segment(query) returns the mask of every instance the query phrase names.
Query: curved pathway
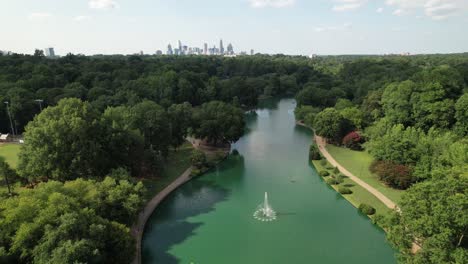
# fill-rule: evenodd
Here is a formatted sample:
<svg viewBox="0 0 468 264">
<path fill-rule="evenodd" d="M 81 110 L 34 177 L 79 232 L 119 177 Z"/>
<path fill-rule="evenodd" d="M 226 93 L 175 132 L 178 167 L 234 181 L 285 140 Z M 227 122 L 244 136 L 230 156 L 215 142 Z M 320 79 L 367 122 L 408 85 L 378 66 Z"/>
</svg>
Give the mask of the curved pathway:
<svg viewBox="0 0 468 264">
<path fill-rule="evenodd" d="M 190 167 L 174 181 L 155 196 L 148 202 L 144 208 L 140 213 L 138 217 L 137 223 L 132 227 L 131 232 L 132 236 L 136 239 L 136 254 L 133 264 L 137 264 L 141 263 L 141 251 L 142 237 L 145 225 L 147 221 L 152 214 L 155 209 L 159 204 L 167 195 L 180 186 L 190 180 L 192 168 Z"/>
<path fill-rule="evenodd" d="M 391 200 L 379 191 L 362 180 L 354 175 L 350 172 L 344 167 L 339 164 L 329 153 L 325 147 L 326 145 L 326 140 L 322 137 L 315 135 L 315 139 L 317 146 L 318 144 L 319 149 L 322 154 L 328 161 L 331 165 L 338 168 L 340 172 L 347 176 L 356 183 L 378 198 L 381 201 L 389 208 L 399 210 L 398 206 Z"/>
</svg>

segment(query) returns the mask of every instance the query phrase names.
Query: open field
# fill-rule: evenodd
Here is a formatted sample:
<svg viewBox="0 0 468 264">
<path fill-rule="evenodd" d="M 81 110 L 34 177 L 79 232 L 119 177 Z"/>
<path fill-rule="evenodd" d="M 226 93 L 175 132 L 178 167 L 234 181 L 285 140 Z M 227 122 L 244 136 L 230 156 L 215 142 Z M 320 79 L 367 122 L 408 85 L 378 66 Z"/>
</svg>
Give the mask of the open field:
<svg viewBox="0 0 468 264">
<path fill-rule="evenodd" d="M 18 155 L 20 150 L 20 146 L 21 145 L 17 144 L 7 143 L 9 144 L 4 144 L 0 145 L 0 157 L 4 158 L 7 163 L 13 168 L 16 168 L 18 164 Z"/>
<path fill-rule="evenodd" d="M 377 176 L 373 174 L 369 171 L 369 167 L 374 160 L 372 156 L 365 151 L 354 151 L 349 149 L 343 148 L 328 144 L 326 147 L 328 151 L 338 163 L 344 167 L 350 172 L 359 178 L 379 191 L 390 199 L 397 204 L 398 204 L 404 191 L 400 190 L 397 190 L 387 186 L 379 180 Z"/>
</svg>

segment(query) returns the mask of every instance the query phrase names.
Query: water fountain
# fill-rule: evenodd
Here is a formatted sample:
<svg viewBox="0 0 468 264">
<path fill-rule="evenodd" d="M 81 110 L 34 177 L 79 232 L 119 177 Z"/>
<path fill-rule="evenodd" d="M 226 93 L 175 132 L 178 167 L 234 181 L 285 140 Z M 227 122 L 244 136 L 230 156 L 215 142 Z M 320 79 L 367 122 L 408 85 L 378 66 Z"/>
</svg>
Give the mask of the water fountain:
<svg viewBox="0 0 468 264">
<path fill-rule="evenodd" d="M 267 222 L 271 221 L 276 220 L 276 213 L 269 204 L 268 201 L 268 196 L 267 192 L 265 192 L 264 201 L 263 203 L 259 205 L 256 211 L 254 212 L 253 217 L 258 220 L 260 221 Z"/>
</svg>

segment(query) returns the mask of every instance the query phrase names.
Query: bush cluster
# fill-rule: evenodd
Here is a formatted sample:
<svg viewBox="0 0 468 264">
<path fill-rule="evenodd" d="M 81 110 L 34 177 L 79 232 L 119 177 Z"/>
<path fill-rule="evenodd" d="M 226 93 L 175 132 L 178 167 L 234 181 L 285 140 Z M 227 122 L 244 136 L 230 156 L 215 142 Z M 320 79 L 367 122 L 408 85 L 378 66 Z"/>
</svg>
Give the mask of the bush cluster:
<svg viewBox="0 0 468 264">
<path fill-rule="evenodd" d="M 320 176 L 325 177 L 329 176 L 331 174 L 327 171 L 323 170 L 324 171 L 320 171 L 319 174 Z"/>
<path fill-rule="evenodd" d="M 411 170 L 411 168 L 405 165 L 401 165 L 390 161 L 374 161 L 370 167 L 370 172 L 377 174 L 380 179 L 387 184 L 394 188 L 401 189 L 407 189 L 414 181 Z"/>
<path fill-rule="evenodd" d="M 336 185 L 340 184 L 337 180 L 333 178 L 328 178 L 330 179 L 327 179 L 326 183 L 330 185 Z"/>
<path fill-rule="evenodd" d="M 338 191 L 342 194 L 351 194 L 354 192 L 350 191 L 352 190 L 346 187 L 340 186 L 338 189 Z"/>
<path fill-rule="evenodd" d="M 373 207 L 367 204 L 364 204 L 364 203 L 359 206 L 359 210 L 363 213 L 367 215 L 374 215 L 376 211 Z"/>
<path fill-rule="evenodd" d="M 312 160 L 320 160 L 321 158 L 320 152 L 317 146 L 318 145 L 313 144 L 311 146 L 310 144 L 309 153 L 309 159 Z"/>
</svg>

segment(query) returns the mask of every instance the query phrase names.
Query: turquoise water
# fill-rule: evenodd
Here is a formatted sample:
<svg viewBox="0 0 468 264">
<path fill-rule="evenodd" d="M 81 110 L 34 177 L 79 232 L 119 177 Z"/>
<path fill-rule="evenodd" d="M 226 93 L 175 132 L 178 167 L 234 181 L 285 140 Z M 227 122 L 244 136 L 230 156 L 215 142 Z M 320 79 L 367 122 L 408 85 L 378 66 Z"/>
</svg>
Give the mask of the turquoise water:
<svg viewBox="0 0 468 264">
<path fill-rule="evenodd" d="M 257 114 L 247 114 L 248 133 L 232 146 L 240 152 L 240 156 L 232 156 L 209 173 L 189 182 L 168 196 L 156 210 L 147 224 L 143 240 L 143 263 L 192 263 L 196 264 L 281 263 L 317 263 L 378 264 L 396 263 L 393 250 L 386 241 L 384 232 L 363 215 L 326 184 L 322 180 L 308 161 L 308 148 L 311 143 L 311 132 L 307 129 L 295 125 L 294 113 L 295 102 L 291 99 L 265 101 L 263 107 L 257 110 Z M 268 192 L 270 204 L 278 214 L 277 220 L 267 223 L 256 220 L 252 216 L 257 207 L 263 200 L 264 192 Z"/>
</svg>

